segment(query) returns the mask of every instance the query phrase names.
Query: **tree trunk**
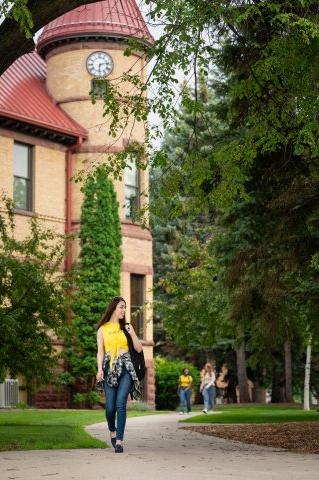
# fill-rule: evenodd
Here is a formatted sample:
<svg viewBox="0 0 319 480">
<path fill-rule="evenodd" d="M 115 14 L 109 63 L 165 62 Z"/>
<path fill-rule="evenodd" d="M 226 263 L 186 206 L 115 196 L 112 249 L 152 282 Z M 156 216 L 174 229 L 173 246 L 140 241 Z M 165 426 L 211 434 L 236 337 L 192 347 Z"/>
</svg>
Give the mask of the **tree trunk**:
<svg viewBox="0 0 319 480">
<path fill-rule="evenodd" d="M 311 341 L 310 339 L 307 346 L 306 357 L 305 371 L 304 392 L 304 410 L 309 412 L 310 408 L 310 381 L 311 361 Z"/>
<path fill-rule="evenodd" d="M 280 403 L 285 402 L 284 383 L 283 373 L 276 365 L 273 369 L 272 374 L 272 388 L 271 399 L 271 403 Z"/>
<path fill-rule="evenodd" d="M 245 351 L 245 341 L 242 341 L 241 345 L 240 345 L 239 349 L 236 349 L 237 367 L 238 384 L 239 394 L 239 403 L 248 403 L 250 400 L 248 391 L 247 378 L 246 364 Z"/>
<path fill-rule="evenodd" d="M 287 340 L 284 345 L 285 363 L 285 398 L 286 402 L 293 402 L 292 391 L 292 363 L 291 346 L 291 342 Z"/>
</svg>

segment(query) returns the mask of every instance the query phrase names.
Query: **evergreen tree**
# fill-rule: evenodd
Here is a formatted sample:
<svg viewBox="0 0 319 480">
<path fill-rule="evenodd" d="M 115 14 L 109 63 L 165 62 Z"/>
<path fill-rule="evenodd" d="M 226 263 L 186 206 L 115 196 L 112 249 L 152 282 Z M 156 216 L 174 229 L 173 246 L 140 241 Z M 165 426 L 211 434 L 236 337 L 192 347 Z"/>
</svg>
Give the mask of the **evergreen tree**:
<svg viewBox="0 0 319 480">
<path fill-rule="evenodd" d="M 218 369 L 224 362 L 227 362 L 232 380 L 229 391 L 230 396 L 234 399 L 234 379 L 236 368 L 236 362 L 232 347 L 234 342 L 232 328 L 227 316 L 227 298 L 222 284 L 219 266 L 210 249 L 211 238 L 214 234 L 214 225 L 215 211 L 211 207 L 206 196 L 213 186 L 207 179 L 207 171 L 214 172 L 213 156 L 215 140 L 224 127 L 216 119 L 214 112 L 215 99 L 206 76 L 200 74 L 197 96 L 197 117 L 194 118 L 193 109 L 196 93 L 183 85 L 183 100 L 173 127 L 166 133 L 163 147 L 167 164 L 152 171 L 151 179 L 152 193 L 151 213 L 153 234 L 155 303 L 154 333 L 158 352 L 170 357 L 187 359 L 194 362 L 200 367 L 207 361 L 216 361 Z"/>
<path fill-rule="evenodd" d="M 83 390 L 88 391 L 93 387 L 96 370 L 96 331 L 95 327 L 107 305 L 113 296 L 119 295 L 120 289 L 120 272 L 122 256 L 121 251 L 121 229 L 118 211 L 119 207 L 112 183 L 107 177 L 103 168 L 98 168 L 94 174 L 88 178 L 82 189 L 84 196 L 81 212 L 80 243 L 81 249 L 79 261 L 76 271 L 78 279 L 74 295 L 73 311 L 74 315 L 71 326 L 70 337 L 68 341 L 68 356 L 72 373 L 78 382 L 83 382 Z"/>
</svg>

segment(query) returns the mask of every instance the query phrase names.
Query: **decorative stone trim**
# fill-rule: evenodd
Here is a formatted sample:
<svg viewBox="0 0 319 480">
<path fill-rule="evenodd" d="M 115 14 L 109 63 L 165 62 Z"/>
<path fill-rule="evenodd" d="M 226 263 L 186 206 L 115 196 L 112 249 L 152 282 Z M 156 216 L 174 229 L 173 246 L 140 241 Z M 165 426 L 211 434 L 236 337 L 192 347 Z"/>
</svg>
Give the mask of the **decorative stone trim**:
<svg viewBox="0 0 319 480">
<path fill-rule="evenodd" d="M 118 42 L 113 42 L 107 39 L 101 41 L 79 41 L 57 46 L 46 54 L 46 60 L 47 60 L 56 55 L 76 50 L 89 49 L 118 50 L 124 51 L 127 47 L 128 43 L 124 41 L 120 43 Z M 135 52 L 133 54 L 138 57 L 142 58 L 142 54 Z"/>
<path fill-rule="evenodd" d="M 40 214 L 34 211 L 28 211 L 19 209 L 15 209 L 14 212 L 17 215 L 31 217 L 35 217 L 38 219 L 50 221 L 57 223 L 62 223 L 64 224 L 66 220 L 65 218 L 51 216 L 43 214 Z"/>
<path fill-rule="evenodd" d="M 122 235 L 127 237 L 140 239 L 150 241 L 152 241 L 152 236 L 150 230 L 147 228 L 142 229 L 140 225 L 134 224 L 130 221 L 126 220 L 121 220 L 122 226 Z"/>
<path fill-rule="evenodd" d="M 146 402 L 150 405 L 155 407 L 155 375 L 155 368 L 154 361 L 152 360 L 147 360 L 145 361 L 146 367 L 146 373 L 144 381 L 145 382 L 145 386 Z"/>
<path fill-rule="evenodd" d="M 141 275 L 153 275 L 153 270 L 152 266 L 141 265 L 139 264 L 129 263 L 123 262 L 122 264 L 121 271 L 124 272 Z"/>
</svg>

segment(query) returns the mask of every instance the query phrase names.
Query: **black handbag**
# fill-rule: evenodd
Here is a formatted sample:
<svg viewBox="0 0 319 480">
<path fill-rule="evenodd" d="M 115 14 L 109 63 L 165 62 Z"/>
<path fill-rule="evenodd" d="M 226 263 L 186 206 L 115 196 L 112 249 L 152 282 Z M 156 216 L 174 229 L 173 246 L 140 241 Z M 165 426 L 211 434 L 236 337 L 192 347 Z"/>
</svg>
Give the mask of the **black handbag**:
<svg viewBox="0 0 319 480">
<path fill-rule="evenodd" d="M 140 381 L 144 379 L 146 371 L 145 360 L 143 350 L 141 352 L 137 352 L 134 347 L 132 339 L 129 333 L 125 329 L 123 330 L 126 336 L 128 342 L 129 352 L 131 357 L 132 363 L 138 379 Z"/>
</svg>

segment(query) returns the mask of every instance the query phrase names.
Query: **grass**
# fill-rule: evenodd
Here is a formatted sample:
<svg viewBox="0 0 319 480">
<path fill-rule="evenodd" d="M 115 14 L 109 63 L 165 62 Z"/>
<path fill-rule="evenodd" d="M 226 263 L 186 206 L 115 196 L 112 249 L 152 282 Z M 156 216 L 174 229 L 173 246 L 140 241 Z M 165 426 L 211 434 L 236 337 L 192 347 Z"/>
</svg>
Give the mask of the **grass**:
<svg viewBox="0 0 319 480">
<path fill-rule="evenodd" d="M 300 405 L 229 405 L 218 405 L 215 411 L 219 413 L 209 414 L 203 414 L 180 421 L 183 423 L 200 423 L 223 424 L 252 424 L 273 423 L 296 422 L 300 422 L 319 421 L 319 414 L 315 409 L 308 412 L 303 411 Z"/>
<path fill-rule="evenodd" d="M 105 414 L 103 410 L 44 410 L 26 409 L 24 410 L 12 410 L 0 411 L 0 451 L 17 450 L 69 449 L 82 448 L 106 448 L 106 443 L 90 437 L 85 431 L 84 426 L 105 421 Z M 128 417 L 154 414 L 163 412 L 147 411 L 128 411 Z"/>
</svg>

